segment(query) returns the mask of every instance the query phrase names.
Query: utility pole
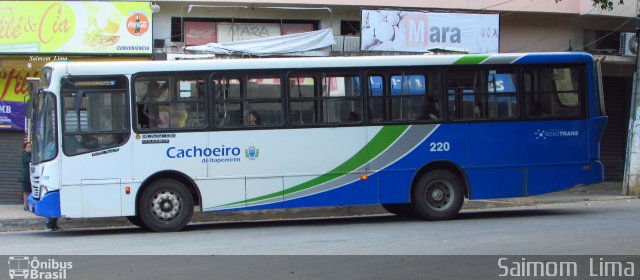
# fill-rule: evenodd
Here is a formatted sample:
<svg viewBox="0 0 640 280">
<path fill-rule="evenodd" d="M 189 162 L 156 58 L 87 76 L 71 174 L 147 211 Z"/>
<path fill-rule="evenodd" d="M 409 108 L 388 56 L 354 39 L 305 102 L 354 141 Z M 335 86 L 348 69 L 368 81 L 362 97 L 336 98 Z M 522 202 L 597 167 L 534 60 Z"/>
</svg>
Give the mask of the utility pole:
<svg viewBox="0 0 640 280">
<path fill-rule="evenodd" d="M 631 195 L 640 197 L 640 98 L 637 97 L 640 93 L 640 58 L 638 54 L 638 46 L 640 46 L 640 11 L 637 11 L 636 30 L 635 36 L 636 44 L 636 70 L 634 74 L 633 87 L 631 97 L 629 121 L 629 133 L 627 143 L 627 149 L 625 165 L 625 171 L 623 185 L 623 193 L 626 195 Z"/>
</svg>

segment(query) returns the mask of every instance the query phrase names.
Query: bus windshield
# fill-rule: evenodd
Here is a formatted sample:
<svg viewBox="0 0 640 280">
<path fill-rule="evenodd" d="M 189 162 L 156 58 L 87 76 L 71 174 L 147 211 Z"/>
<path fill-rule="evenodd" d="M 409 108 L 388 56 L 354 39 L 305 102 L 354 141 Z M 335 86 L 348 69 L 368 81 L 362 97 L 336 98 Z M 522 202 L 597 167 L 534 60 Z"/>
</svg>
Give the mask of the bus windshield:
<svg viewBox="0 0 640 280">
<path fill-rule="evenodd" d="M 40 91 L 34 100 L 33 124 L 32 163 L 39 163 L 53 159 L 57 155 L 56 106 L 55 97 L 52 92 Z"/>
</svg>

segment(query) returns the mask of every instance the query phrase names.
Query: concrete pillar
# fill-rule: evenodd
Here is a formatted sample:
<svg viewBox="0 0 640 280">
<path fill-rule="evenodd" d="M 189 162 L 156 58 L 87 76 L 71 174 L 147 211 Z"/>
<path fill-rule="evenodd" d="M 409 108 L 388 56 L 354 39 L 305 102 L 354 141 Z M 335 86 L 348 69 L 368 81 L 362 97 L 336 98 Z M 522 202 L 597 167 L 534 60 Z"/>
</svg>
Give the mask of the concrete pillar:
<svg viewBox="0 0 640 280">
<path fill-rule="evenodd" d="M 633 112 L 631 116 L 630 123 L 629 139 L 630 143 L 627 144 L 627 157 L 625 167 L 624 194 L 640 197 L 640 102 L 638 102 L 640 98 L 634 98 L 636 103 L 632 104 Z M 640 89 L 639 88 L 640 83 L 637 82 L 637 76 L 636 78 L 636 82 L 634 82 L 635 88 L 633 95 L 637 95 Z"/>
<path fill-rule="evenodd" d="M 632 195 L 640 198 L 640 98 L 637 97 L 640 93 L 640 58 L 638 55 L 638 51 L 636 51 L 636 71 L 634 75 L 634 81 L 631 100 L 631 108 L 629 124 L 630 131 L 627 145 L 627 149 L 623 187 L 623 192 L 627 195 Z M 640 13 L 637 18 L 636 37 L 636 46 L 640 46 Z"/>
</svg>

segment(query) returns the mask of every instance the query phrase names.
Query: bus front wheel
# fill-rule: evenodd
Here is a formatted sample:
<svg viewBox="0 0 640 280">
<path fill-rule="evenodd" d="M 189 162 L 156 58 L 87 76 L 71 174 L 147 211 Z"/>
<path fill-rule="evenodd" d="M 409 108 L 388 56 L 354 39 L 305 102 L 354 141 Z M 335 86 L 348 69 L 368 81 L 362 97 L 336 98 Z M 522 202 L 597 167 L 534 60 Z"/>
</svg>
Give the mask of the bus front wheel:
<svg viewBox="0 0 640 280">
<path fill-rule="evenodd" d="M 194 204 L 192 195 L 182 183 L 176 180 L 170 179 L 162 179 L 153 183 L 143 191 L 141 198 L 138 205 L 138 212 L 143 223 L 150 230 L 159 232 L 178 231 L 184 228 L 190 220 L 193 214 Z"/>
<path fill-rule="evenodd" d="M 428 220 L 447 220 L 453 218 L 459 211 L 463 205 L 464 197 L 463 184 L 459 177 L 448 171 L 444 170 L 434 170 L 423 175 L 418 181 L 413 191 L 413 204 L 415 214 L 420 218 Z"/>
</svg>

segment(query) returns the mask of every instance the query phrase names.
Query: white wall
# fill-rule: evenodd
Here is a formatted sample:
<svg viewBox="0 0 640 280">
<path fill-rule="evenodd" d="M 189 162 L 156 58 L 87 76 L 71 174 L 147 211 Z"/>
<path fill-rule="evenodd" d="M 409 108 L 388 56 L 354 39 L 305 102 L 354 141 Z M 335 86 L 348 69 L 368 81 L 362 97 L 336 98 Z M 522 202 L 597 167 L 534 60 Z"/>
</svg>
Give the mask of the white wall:
<svg viewBox="0 0 640 280">
<path fill-rule="evenodd" d="M 342 6 L 365 7 L 381 7 L 425 9 L 457 9 L 483 11 L 513 11 L 536 12 L 563 14 L 586 14 L 603 15 L 621 17 L 635 17 L 637 8 L 636 1 L 627 0 L 623 5 L 617 5 L 618 0 L 612 0 L 616 5 L 612 11 L 602 11 L 593 8 L 591 0 L 562 0 L 556 3 L 554 0 L 519 0 L 515 1 L 495 0 L 387 0 L 383 1 L 377 0 L 298 0 L 294 1 L 280 0 L 254 0 L 250 1 L 234 0 L 209 0 L 201 1 L 177 0 L 172 1 L 166 0 L 154 1 L 161 4 L 164 2 L 172 2 L 188 4 L 231 5 L 239 5 L 302 6 L 306 5 L 321 6 Z"/>
<path fill-rule="evenodd" d="M 628 21 L 624 18 L 568 15 L 540 14 L 530 13 L 506 13 L 501 15 L 500 20 L 500 52 L 528 52 L 551 51 L 568 51 L 571 43 L 571 50 L 577 51 L 584 49 L 584 41 L 583 34 L 584 30 L 613 30 L 617 29 L 621 32 L 633 32 L 635 27 L 635 20 Z"/>
<path fill-rule="evenodd" d="M 406 1 L 407 5 L 417 6 L 418 4 L 434 6 L 440 4 L 444 7 L 459 7 L 476 8 L 498 5 L 492 8 L 512 9 L 516 11 L 500 11 L 500 52 L 529 52 L 552 51 L 583 50 L 584 43 L 583 30 L 616 30 L 622 32 L 633 32 L 635 27 L 635 18 L 608 16 L 612 14 L 625 14 L 619 10 L 627 6 L 632 13 L 635 9 L 635 1 L 626 1 L 624 5 L 616 8 L 610 12 L 603 12 L 593 8 L 591 0 L 563 0 L 558 3 L 552 0 L 541 1 L 537 0 L 521 1 L 513 1 L 500 5 L 503 1 L 436 1 Z M 185 1 L 157 2 L 161 7 L 160 13 L 154 13 L 153 32 L 154 39 L 165 39 L 165 45 L 169 47 L 171 31 L 171 17 L 234 18 L 297 20 L 312 20 L 320 22 L 320 28 L 332 28 L 334 35 L 340 35 L 340 20 L 360 20 L 361 6 L 343 6 L 349 3 L 357 3 L 370 4 L 377 1 L 351 0 L 343 0 L 340 6 L 329 6 L 332 11 L 320 10 L 302 10 L 264 9 L 268 4 L 248 4 L 244 1 L 219 1 L 197 2 Z M 538 13 L 515 10 L 527 8 L 542 10 L 555 8 L 570 14 L 546 13 Z M 246 6 L 246 8 L 215 8 L 195 7 L 189 12 L 189 5 L 198 5 L 221 6 L 227 5 Z M 399 5 L 399 1 L 389 0 L 384 3 L 390 5 Z M 318 3 L 321 1 L 312 1 L 304 0 L 295 3 Z M 328 4 L 336 1 L 328 0 L 322 2 Z M 262 3 L 279 1 L 252 1 Z M 290 4 L 278 6 L 296 6 Z"/>
</svg>

